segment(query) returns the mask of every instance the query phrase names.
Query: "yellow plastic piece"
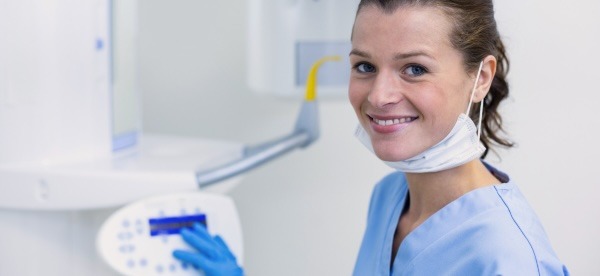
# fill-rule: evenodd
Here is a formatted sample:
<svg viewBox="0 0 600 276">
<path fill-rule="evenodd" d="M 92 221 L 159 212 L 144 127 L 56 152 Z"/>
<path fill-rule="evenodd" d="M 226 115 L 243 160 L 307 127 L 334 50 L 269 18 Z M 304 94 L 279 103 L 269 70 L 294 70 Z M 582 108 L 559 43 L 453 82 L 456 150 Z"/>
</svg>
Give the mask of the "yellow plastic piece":
<svg viewBox="0 0 600 276">
<path fill-rule="evenodd" d="M 306 88 L 305 101 L 314 101 L 316 98 L 317 76 L 318 70 L 321 65 L 326 62 L 331 61 L 340 61 L 342 57 L 338 56 L 327 56 L 320 59 L 313 64 L 309 73 L 306 83 Z"/>
</svg>

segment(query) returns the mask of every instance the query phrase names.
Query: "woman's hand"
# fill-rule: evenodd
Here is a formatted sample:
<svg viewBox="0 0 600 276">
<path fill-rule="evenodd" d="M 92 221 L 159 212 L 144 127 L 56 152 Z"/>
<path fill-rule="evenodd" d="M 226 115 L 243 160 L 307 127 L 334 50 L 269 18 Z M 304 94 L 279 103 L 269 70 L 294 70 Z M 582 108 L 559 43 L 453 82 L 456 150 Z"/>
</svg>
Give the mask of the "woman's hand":
<svg viewBox="0 0 600 276">
<path fill-rule="evenodd" d="M 199 224 L 195 224 L 192 229 L 182 229 L 181 234 L 182 238 L 190 245 L 195 248 L 198 252 L 191 252 L 180 250 L 175 250 L 172 255 L 183 262 L 191 264 L 204 272 L 206 276 L 214 276 L 218 275 L 229 276 L 241 276 L 244 274 L 242 268 L 237 265 L 236 259 L 220 236 L 211 236 L 203 225 Z"/>
</svg>

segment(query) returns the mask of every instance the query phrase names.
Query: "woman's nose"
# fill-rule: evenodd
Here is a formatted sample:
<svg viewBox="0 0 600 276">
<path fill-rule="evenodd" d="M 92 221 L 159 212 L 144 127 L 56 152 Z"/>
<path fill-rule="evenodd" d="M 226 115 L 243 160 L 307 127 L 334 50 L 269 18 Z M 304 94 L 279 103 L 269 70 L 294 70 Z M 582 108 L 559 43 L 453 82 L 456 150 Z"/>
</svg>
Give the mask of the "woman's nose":
<svg viewBox="0 0 600 276">
<path fill-rule="evenodd" d="M 401 86 L 399 82 L 393 74 L 381 72 L 377 76 L 370 91 L 367 99 L 372 106 L 379 108 L 383 108 L 389 105 L 396 104 L 403 100 L 403 95 L 400 88 Z"/>
</svg>

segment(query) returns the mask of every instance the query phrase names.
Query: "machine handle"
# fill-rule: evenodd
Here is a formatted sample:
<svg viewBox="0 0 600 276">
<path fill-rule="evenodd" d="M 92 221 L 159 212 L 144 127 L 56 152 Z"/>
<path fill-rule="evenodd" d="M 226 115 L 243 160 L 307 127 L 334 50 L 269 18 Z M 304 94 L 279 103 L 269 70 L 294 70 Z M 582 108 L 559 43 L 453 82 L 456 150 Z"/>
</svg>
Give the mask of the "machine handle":
<svg viewBox="0 0 600 276">
<path fill-rule="evenodd" d="M 324 62 L 331 61 L 338 61 L 342 58 L 338 56 L 332 56 L 323 58 L 314 63 L 309 73 L 306 84 L 306 92 L 305 99 L 296 122 L 295 128 L 292 133 L 277 140 L 246 149 L 243 157 L 230 163 L 221 166 L 207 171 L 201 171 L 196 173 L 196 179 L 200 188 L 206 187 L 242 173 L 257 167 L 296 148 L 305 148 L 319 138 L 318 113 L 316 98 L 317 75 L 318 69 Z"/>
<path fill-rule="evenodd" d="M 257 167 L 294 149 L 306 145 L 310 138 L 310 134 L 303 132 L 296 133 L 286 136 L 276 141 L 258 146 L 260 150 L 247 149 L 244 157 L 223 166 L 207 171 L 197 173 L 196 177 L 199 187 L 203 188 L 229 178 L 245 172 Z"/>
</svg>

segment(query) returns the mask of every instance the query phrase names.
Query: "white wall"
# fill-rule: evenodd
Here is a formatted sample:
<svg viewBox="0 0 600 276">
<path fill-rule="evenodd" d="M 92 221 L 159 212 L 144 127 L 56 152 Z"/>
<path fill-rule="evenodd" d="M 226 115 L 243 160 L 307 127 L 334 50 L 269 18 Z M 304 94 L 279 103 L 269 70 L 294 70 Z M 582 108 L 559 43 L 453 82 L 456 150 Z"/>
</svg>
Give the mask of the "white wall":
<svg viewBox="0 0 600 276">
<path fill-rule="evenodd" d="M 597 260 L 597 250 L 600 246 L 600 196 L 600 178 L 595 171 L 600 148 L 596 143 L 600 140 L 600 133 L 596 128 L 600 126 L 600 121 L 595 113 L 598 109 L 597 103 L 600 99 L 598 86 L 600 57 L 600 2 L 591 0 L 571 1 L 533 1 L 503 0 L 497 1 L 497 12 L 500 28 L 508 45 L 508 50 L 513 62 L 510 77 L 513 99 L 505 110 L 511 133 L 520 146 L 506 154 L 503 165 L 519 182 L 522 189 L 541 218 L 559 256 L 569 267 L 574 275 L 600 275 L 600 264 Z"/>
<path fill-rule="evenodd" d="M 508 131 L 519 146 L 507 152 L 501 151 L 502 161 L 491 159 L 516 180 L 541 218 L 560 258 L 567 264 L 574 275 L 600 275 L 600 264 L 595 250 L 600 247 L 600 197 L 599 178 L 594 170 L 594 159 L 600 152 L 595 142 L 600 140 L 599 121 L 594 115 L 600 94 L 597 87 L 600 59 L 600 1 L 582 0 L 576 2 L 531 0 L 527 1 L 503 0 L 496 3 L 498 22 L 508 48 L 513 67 L 509 77 L 513 95 L 503 109 Z M 368 200 L 373 184 L 389 170 L 366 151 L 352 136 L 356 119 L 345 98 L 321 103 L 322 138 L 306 151 L 298 152 L 248 174 L 244 181 L 232 194 L 241 214 L 246 245 L 246 270 L 249 275 L 347 275 L 351 273 L 364 227 Z M 291 129 L 299 103 L 259 96 L 249 91 L 245 83 L 245 1 L 140 0 L 140 74 L 143 93 L 144 129 L 148 131 L 248 142 L 256 142 L 286 133 Z"/>
</svg>

